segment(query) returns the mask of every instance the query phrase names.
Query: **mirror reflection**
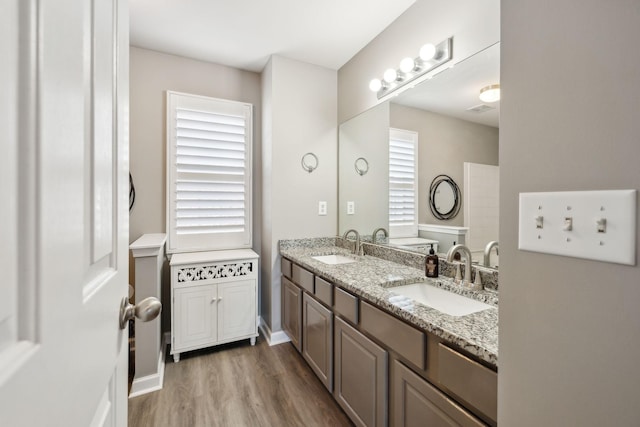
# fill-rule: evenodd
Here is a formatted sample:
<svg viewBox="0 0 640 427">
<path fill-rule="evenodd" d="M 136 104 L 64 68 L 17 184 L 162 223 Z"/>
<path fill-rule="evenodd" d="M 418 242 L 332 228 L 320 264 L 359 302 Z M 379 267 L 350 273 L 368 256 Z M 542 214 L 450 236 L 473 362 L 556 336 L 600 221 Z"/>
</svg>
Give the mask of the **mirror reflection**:
<svg viewBox="0 0 640 427">
<path fill-rule="evenodd" d="M 499 83 L 500 47 L 497 43 L 456 64 L 422 83 L 342 124 L 340 128 L 339 159 L 339 234 L 353 227 L 363 235 L 370 235 L 375 228 L 384 227 L 389 230 L 389 243 L 426 253 L 432 243 L 439 253 L 445 253 L 453 244 L 462 243 L 471 248 L 473 260 L 483 264 L 486 258 L 492 267 L 498 266 L 497 245 L 491 246 L 488 258 L 484 253 L 490 242 L 498 241 L 498 175 L 498 123 L 500 101 L 486 102 L 479 99 L 480 89 Z M 440 218 L 430 210 L 430 185 L 438 175 L 446 175 L 458 186 L 460 193 L 459 213 L 448 218 Z M 368 159 L 371 168 L 368 174 L 359 177 L 352 166 L 359 156 Z M 445 210 L 455 197 L 453 189 L 447 192 L 441 191 L 434 202 Z"/>
</svg>

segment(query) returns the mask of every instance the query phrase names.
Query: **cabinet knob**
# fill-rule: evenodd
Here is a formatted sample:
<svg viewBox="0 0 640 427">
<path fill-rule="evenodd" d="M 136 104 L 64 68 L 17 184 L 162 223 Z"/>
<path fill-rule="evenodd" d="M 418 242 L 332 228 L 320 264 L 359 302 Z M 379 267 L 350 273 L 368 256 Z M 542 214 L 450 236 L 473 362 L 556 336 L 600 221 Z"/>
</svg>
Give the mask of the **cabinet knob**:
<svg viewBox="0 0 640 427">
<path fill-rule="evenodd" d="M 217 299 L 216 298 L 212 298 L 211 303 L 216 302 Z"/>
</svg>

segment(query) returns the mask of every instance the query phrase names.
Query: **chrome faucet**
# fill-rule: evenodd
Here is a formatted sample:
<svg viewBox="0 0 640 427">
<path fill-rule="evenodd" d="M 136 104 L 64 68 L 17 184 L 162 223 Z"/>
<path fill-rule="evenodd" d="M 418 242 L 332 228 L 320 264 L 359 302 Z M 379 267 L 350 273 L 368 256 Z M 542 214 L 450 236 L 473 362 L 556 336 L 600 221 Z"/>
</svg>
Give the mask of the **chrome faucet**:
<svg viewBox="0 0 640 427">
<path fill-rule="evenodd" d="M 463 286 L 471 287 L 471 274 L 472 255 L 470 249 L 466 246 L 461 244 L 457 244 L 450 248 L 447 254 L 446 261 L 449 262 L 453 262 L 454 256 L 458 251 L 464 253 L 465 259 L 465 270 L 462 282 Z"/>
<path fill-rule="evenodd" d="M 492 266 L 490 265 L 491 251 L 494 246 L 496 249 L 496 254 L 499 255 L 498 248 L 499 244 L 498 241 L 490 241 L 486 246 L 484 250 L 484 258 L 483 262 L 484 266 L 488 267 Z"/>
<path fill-rule="evenodd" d="M 355 234 L 356 239 L 354 248 L 353 253 L 357 255 L 360 255 L 361 249 L 361 241 L 359 233 L 354 229 L 349 229 L 343 234 L 343 238 L 344 240 L 348 240 L 348 235 L 352 233 L 356 233 Z"/>
<path fill-rule="evenodd" d="M 385 238 L 388 238 L 388 232 L 385 228 L 381 227 L 374 229 L 372 236 L 372 243 L 375 244 L 376 244 L 376 240 L 378 232 L 382 231 Z"/>
</svg>

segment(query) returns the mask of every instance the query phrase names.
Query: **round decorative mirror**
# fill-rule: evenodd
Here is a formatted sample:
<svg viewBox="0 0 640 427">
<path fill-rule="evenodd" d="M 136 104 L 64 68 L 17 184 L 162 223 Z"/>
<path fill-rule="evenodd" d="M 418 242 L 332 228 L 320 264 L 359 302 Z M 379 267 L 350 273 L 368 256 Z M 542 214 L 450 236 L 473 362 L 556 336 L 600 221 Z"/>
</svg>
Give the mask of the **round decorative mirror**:
<svg viewBox="0 0 640 427">
<path fill-rule="evenodd" d="M 461 204 L 461 194 L 459 188 L 452 178 L 446 175 L 438 175 L 433 180 L 430 187 L 429 200 L 429 206 L 432 213 L 437 219 L 446 220 L 454 218 L 459 212 Z"/>
<path fill-rule="evenodd" d="M 361 157 L 356 159 L 354 164 L 356 172 L 361 176 L 365 175 L 368 171 L 369 170 L 369 166 L 368 162 L 365 158 Z"/>
</svg>

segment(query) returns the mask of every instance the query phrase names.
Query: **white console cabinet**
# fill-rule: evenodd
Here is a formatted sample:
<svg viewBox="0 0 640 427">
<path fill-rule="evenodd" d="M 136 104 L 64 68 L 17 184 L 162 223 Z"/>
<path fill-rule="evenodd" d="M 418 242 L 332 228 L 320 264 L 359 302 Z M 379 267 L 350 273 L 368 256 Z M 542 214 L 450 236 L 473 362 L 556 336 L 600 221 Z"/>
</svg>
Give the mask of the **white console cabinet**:
<svg viewBox="0 0 640 427">
<path fill-rule="evenodd" d="M 179 362 L 180 354 L 183 352 L 248 338 L 253 346 L 258 335 L 257 295 L 258 255 L 250 249 L 218 251 L 174 254 L 171 259 L 171 306 L 172 310 L 171 351 L 175 362 Z"/>
</svg>

